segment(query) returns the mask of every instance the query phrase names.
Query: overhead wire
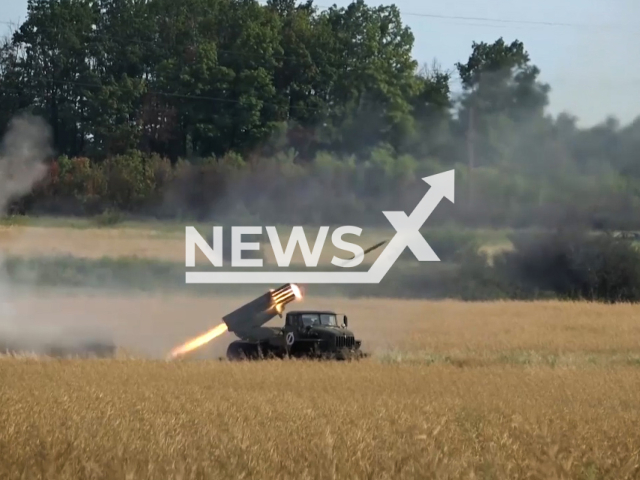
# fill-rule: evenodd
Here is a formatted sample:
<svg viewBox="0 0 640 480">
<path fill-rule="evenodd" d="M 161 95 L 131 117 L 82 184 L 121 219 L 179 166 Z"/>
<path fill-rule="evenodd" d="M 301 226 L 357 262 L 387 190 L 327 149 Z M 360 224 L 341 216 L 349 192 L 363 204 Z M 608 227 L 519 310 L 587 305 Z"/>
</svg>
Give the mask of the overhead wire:
<svg viewBox="0 0 640 480">
<path fill-rule="evenodd" d="M 189 100 L 206 101 L 231 104 L 242 104 L 242 100 L 202 95 L 183 94 L 172 92 L 166 92 L 151 90 L 143 92 L 147 95 Z M 57 80 L 44 77 L 30 77 L 32 80 L 58 84 L 79 86 L 89 88 L 101 88 L 105 87 L 114 88 L 113 85 L 83 82 L 71 80 Z M 261 104 L 263 107 L 286 108 L 290 110 L 316 112 L 320 112 L 324 108 L 316 108 L 307 106 L 287 105 L 279 105 L 275 103 L 262 101 Z M 0 87 L 0 92 L 20 94 L 24 91 L 22 90 Z M 640 79 L 634 79 L 624 83 L 627 85 L 636 85 L 640 84 Z M 451 77 L 450 82 L 458 83 L 460 88 L 462 84 L 460 79 L 455 77 Z M 609 86 L 615 85 L 610 82 L 600 82 Z M 116 86 L 114 87 L 122 92 L 123 86 Z M 550 83 L 546 81 L 543 83 Z"/>
<path fill-rule="evenodd" d="M 404 10 L 400 10 L 401 15 L 425 18 L 448 20 L 477 21 L 510 24 L 532 25 L 541 26 L 563 27 L 582 28 L 593 28 L 598 29 L 602 28 L 611 29 L 616 29 L 621 27 L 628 28 L 632 28 L 632 25 L 620 25 L 588 24 L 561 22 L 513 19 L 494 17 L 483 17 L 471 16 L 451 15 L 430 13 L 408 12 Z M 327 10 L 334 7 L 315 5 Z"/>
<path fill-rule="evenodd" d="M 172 92 L 166 92 L 150 90 L 144 92 L 145 95 L 184 99 L 187 100 L 208 101 L 220 103 L 239 104 L 243 104 L 242 100 L 202 95 L 197 95 L 183 94 Z M 94 83 L 96 84 L 70 80 L 61 80 L 51 79 L 44 77 L 35 77 L 31 76 L 32 80 L 65 85 L 71 85 L 89 88 L 101 88 L 105 87 L 114 88 L 115 85 Z M 261 101 L 261 107 L 285 108 L 289 110 L 295 110 L 315 112 L 320 112 L 324 108 L 316 108 L 307 106 L 287 105 L 279 105 L 275 103 Z M 0 87 L 0 92 L 23 93 L 22 90 Z M 115 88 L 121 91 L 123 90 L 123 86 L 115 86 Z"/>
<path fill-rule="evenodd" d="M 506 24 L 540 26 L 580 28 L 589 29 L 606 29 L 613 30 L 624 29 L 637 30 L 636 26 L 625 24 L 596 24 L 535 20 L 498 17 L 452 15 L 436 13 L 407 11 L 399 9 L 401 15 L 404 16 L 444 20 L 452 20 L 468 22 L 488 22 Z M 329 10 L 334 8 L 345 9 L 350 6 L 325 5 L 315 4 L 314 6 L 321 10 Z M 17 22 L 5 21 L 0 21 L 1 24 L 13 25 Z M 382 5 L 379 7 L 387 7 L 392 5 Z"/>
<path fill-rule="evenodd" d="M 620 28 L 620 26 L 610 25 L 600 25 L 542 21 L 509 19 L 494 17 L 482 17 L 413 12 L 408 12 L 401 10 L 401 15 L 435 19 L 447 20 L 493 22 L 507 24 L 516 24 L 561 27 L 596 28 Z M 239 100 L 201 95 L 182 94 L 173 92 L 147 91 L 146 94 L 177 98 L 219 102 L 224 103 L 243 103 Z M 89 32 L 88 36 L 92 37 L 90 42 L 97 42 L 102 38 L 130 44 L 157 45 L 157 42 L 141 39 L 123 38 L 101 32 L 97 33 Z M 94 84 L 71 80 L 55 80 L 43 77 L 31 77 L 32 79 L 62 84 L 81 86 L 89 88 L 103 88 L 104 84 Z M 217 48 L 216 51 L 230 56 L 245 57 L 253 57 L 264 56 L 265 53 L 242 52 Z M 283 55 L 269 54 L 272 59 L 300 61 L 300 58 Z M 314 107 L 292 105 L 287 108 L 315 111 L 322 110 Z M 279 108 L 284 106 L 271 103 L 263 102 L 262 105 Z M 314 5 L 321 9 L 329 9 L 337 6 Z M 449 80 L 458 84 L 461 80 L 452 75 Z M 635 84 L 640 83 L 640 79 L 632 79 L 626 83 Z M 16 22 L 0 21 L 0 24 L 16 25 Z"/>
</svg>

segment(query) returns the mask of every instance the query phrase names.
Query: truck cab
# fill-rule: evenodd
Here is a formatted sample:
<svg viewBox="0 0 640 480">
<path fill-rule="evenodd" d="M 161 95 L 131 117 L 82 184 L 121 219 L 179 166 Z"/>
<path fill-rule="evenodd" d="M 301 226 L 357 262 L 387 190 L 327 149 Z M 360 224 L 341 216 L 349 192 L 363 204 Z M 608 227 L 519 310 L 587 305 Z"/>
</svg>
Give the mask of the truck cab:
<svg viewBox="0 0 640 480">
<path fill-rule="evenodd" d="M 292 311 L 287 313 L 283 331 L 289 347 L 295 349 L 305 349 L 316 348 L 323 352 L 350 351 L 360 350 L 361 341 L 355 339 L 354 334 L 348 328 L 348 320 L 346 316 L 332 311 Z"/>
<path fill-rule="evenodd" d="M 346 315 L 336 313 L 332 311 L 293 311 L 288 313 L 287 314 L 285 324 L 294 329 L 302 329 L 315 326 L 321 326 L 343 328 L 347 328 L 348 322 Z"/>
</svg>

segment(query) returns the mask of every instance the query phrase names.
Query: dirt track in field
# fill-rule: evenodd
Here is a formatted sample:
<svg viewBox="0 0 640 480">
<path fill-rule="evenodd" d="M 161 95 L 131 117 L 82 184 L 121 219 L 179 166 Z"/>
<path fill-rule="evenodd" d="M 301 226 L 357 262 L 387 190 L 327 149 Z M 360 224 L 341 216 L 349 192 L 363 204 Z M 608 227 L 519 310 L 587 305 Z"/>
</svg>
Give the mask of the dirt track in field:
<svg viewBox="0 0 640 480">
<path fill-rule="evenodd" d="M 552 355 L 631 355 L 640 348 L 640 308 L 629 305 L 611 306 L 583 303 L 539 302 L 535 303 L 517 302 L 466 303 L 454 301 L 416 301 L 373 299 L 315 298 L 311 289 L 303 302 L 291 304 L 288 308 L 313 308 L 332 309 L 348 315 L 351 327 L 362 340 L 367 350 L 379 354 L 394 352 L 417 355 L 446 356 L 477 361 L 499 357 L 508 360 L 511 356 L 537 354 Z M 254 297 L 250 296 L 196 297 L 185 295 L 144 295 L 120 296 L 102 293 L 41 291 L 13 295 L 8 302 L 13 311 L 12 318 L 22 325 L 42 325 L 110 331 L 119 346 L 136 355 L 163 358 L 172 347 L 215 326 L 223 316 Z M 225 334 L 200 351 L 196 357 L 207 358 L 224 354 L 225 348 L 234 336 Z M 270 324 L 280 325 L 283 321 L 276 317 Z"/>
<path fill-rule="evenodd" d="M 166 230 L 158 230 L 151 228 L 74 228 L 47 226 L 17 226 L 0 226 L 0 251 L 7 255 L 28 256 L 48 256 L 71 255 L 79 258 L 96 259 L 106 257 L 116 258 L 128 257 L 185 263 L 185 238 L 184 229 Z M 362 238 L 350 237 L 345 238 L 366 248 L 392 236 L 392 232 L 386 231 L 364 232 Z M 345 259 L 349 254 L 334 247 L 329 234 L 319 261 L 319 265 L 329 265 L 334 255 Z M 264 246 L 264 260 L 267 265 L 275 265 L 275 259 L 265 233 L 262 239 Z M 317 229 L 305 229 L 310 247 L 315 244 Z M 363 264 L 371 263 L 376 259 L 382 248 L 366 255 Z M 209 265 L 203 253 L 196 249 L 196 261 L 198 265 Z M 291 264 L 303 264 L 303 259 L 299 249 L 295 250 Z M 282 229 L 281 240 L 285 249 L 288 241 L 288 229 Z M 258 241 L 258 237 L 249 237 L 247 241 Z M 205 229 L 199 228 L 199 232 L 204 235 Z"/>
</svg>

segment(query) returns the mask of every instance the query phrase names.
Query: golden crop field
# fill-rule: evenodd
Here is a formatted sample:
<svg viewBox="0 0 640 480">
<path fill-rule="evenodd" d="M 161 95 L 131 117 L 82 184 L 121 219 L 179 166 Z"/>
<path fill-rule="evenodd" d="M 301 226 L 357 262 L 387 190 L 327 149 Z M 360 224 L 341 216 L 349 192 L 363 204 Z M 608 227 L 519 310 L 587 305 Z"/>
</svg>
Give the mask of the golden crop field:
<svg viewBox="0 0 640 480">
<path fill-rule="evenodd" d="M 136 296 L 45 292 L 12 296 L 13 312 L 29 319 L 59 324 L 109 327 L 118 342 L 132 356 L 109 360 L 49 360 L 25 357 L 0 359 L 0 479 L 215 479 L 258 478 L 325 479 L 467 478 L 486 479 L 628 479 L 640 477 L 640 308 L 629 305 L 547 302 L 499 302 L 479 303 L 411 301 L 375 299 L 314 298 L 311 290 L 306 300 L 290 308 L 333 308 L 349 315 L 350 325 L 373 355 L 362 363 L 325 363 L 306 361 L 274 361 L 236 364 L 216 360 L 232 336 L 222 337 L 192 357 L 172 362 L 161 359 L 171 347 L 215 325 L 220 317 L 246 300 L 242 297 Z"/>
<path fill-rule="evenodd" d="M 547 366 L 530 369 L 511 367 L 459 368 L 451 366 L 383 365 L 372 362 L 345 365 L 287 362 L 240 365 L 224 363 L 160 363 L 140 361 L 92 361 L 42 362 L 21 360 L 3 362 L 0 419 L 0 478 L 85 479 L 133 479 L 340 478 L 349 479 L 444 478 L 616 478 L 637 478 L 640 437 L 640 374 L 637 367 L 606 369 L 553 369 Z"/>
</svg>

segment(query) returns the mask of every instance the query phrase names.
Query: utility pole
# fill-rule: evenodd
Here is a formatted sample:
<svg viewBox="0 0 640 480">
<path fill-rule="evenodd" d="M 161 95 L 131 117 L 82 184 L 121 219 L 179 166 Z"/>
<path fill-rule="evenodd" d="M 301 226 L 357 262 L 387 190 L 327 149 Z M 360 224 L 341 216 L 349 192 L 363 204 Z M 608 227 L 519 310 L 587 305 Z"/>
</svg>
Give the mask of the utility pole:
<svg viewBox="0 0 640 480">
<path fill-rule="evenodd" d="M 474 203 L 473 176 L 473 172 L 475 165 L 475 151 L 474 147 L 475 125 L 474 121 L 475 119 L 475 108 L 473 98 L 469 107 L 468 127 L 467 134 L 468 171 L 468 195 L 469 207 L 472 207 Z"/>
</svg>

